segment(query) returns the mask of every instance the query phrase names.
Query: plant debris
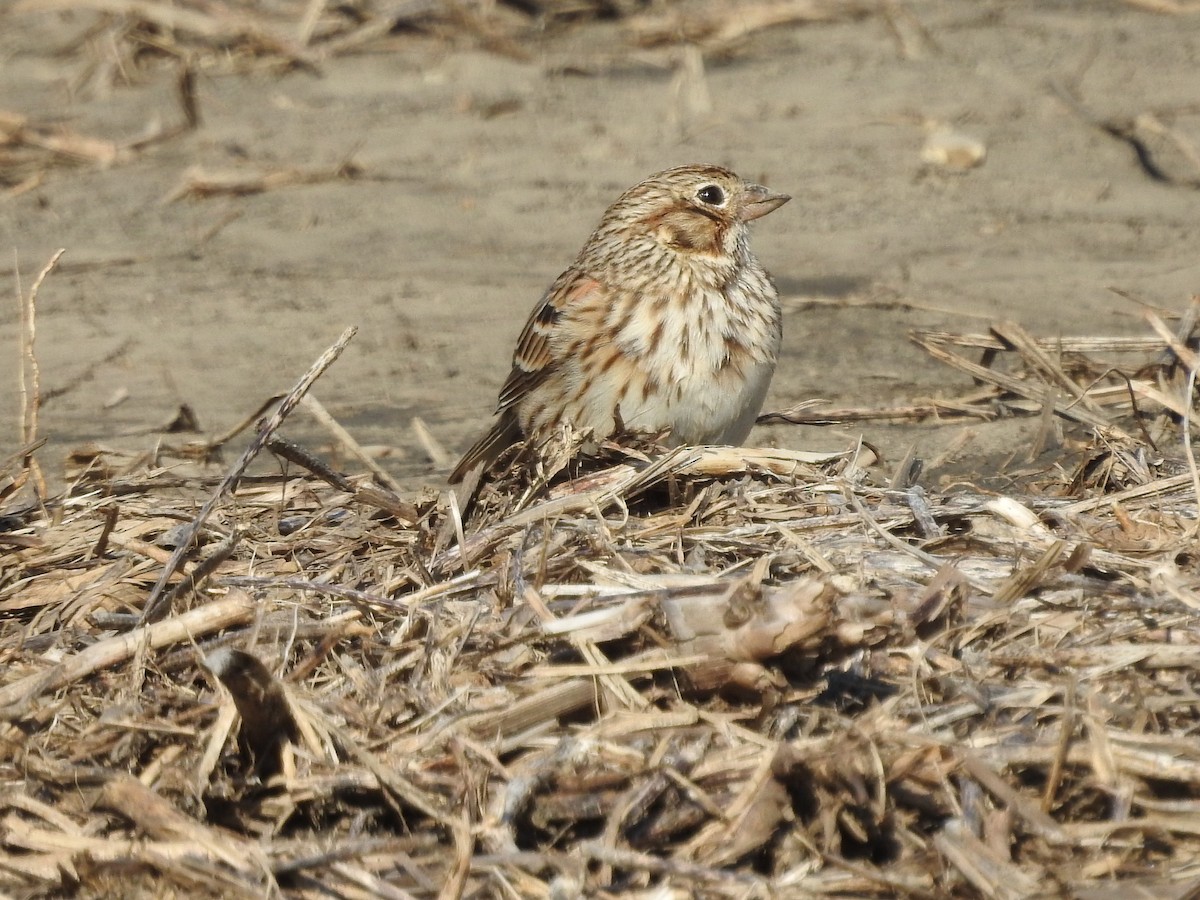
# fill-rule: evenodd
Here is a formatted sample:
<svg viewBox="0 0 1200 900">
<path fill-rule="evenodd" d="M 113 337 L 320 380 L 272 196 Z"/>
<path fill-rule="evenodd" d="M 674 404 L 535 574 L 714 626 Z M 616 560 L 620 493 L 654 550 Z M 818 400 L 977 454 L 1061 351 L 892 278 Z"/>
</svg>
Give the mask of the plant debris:
<svg viewBox="0 0 1200 900">
<path fill-rule="evenodd" d="M 286 451 L 294 468 L 278 476 L 244 475 L 245 458 L 218 479 L 206 457 L 160 449 L 136 464 L 94 449 L 68 489 L 53 497 L 33 491 L 34 442 L 0 464 L 0 732 L 7 785 L 0 814 L 0 883 L 9 894 L 349 897 L 700 897 L 1187 896 L 1199 885 L 1200 748 L 1194 738 L 1200 580 L 1196 467 L 1192 455 L 1196 305 L 1172 327 L 1157 319 L 1139 341 L 1040 340 L 1009 322 L 980 335 L 917 335 L 922 347 L 977 381 L 971 405 L 1042 417 L 1073 439 L 1077 467 L 1055 467 L 1006 494 L 960 482 L 951 492 L 883 476 L 865 447 L 826 455 L 777 450 L 611 446 L 555 475 L 513 468 L 483 488 L 472 516 L 440 488 L 397 496 L 365 475 L 342 475 L 271 435 L 336 348 L 305 376 L 253 443 Z"/>
</svg>

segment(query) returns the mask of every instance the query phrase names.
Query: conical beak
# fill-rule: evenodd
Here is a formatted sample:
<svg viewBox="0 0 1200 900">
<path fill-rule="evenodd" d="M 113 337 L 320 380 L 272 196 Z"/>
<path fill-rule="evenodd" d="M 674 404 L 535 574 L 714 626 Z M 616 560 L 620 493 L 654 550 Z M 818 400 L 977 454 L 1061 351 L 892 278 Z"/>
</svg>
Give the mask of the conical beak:
<svg viewBox="0 0 1200 900">
<path fill-rule="evenodd" d="M 748 222 L 766 215 L 783 205 L 791 199 L 789 195 L 772 192 L 760 185 L 754 184 L 747 186 L 745 201 L 740 211 L 740 219 L 744 222 Z"/>
</svg>

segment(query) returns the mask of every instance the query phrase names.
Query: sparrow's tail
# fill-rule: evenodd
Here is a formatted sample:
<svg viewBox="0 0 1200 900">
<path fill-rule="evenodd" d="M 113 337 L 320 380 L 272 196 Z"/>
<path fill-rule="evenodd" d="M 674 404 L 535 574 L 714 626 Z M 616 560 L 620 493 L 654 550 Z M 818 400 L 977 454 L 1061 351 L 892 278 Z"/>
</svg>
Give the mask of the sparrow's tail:
<svg viewBox="0 0 1200 900">
<path fill-rule="evenodd" d="M 511 410 L 507 410 L 498 418 L 489 431 L 466 452 L 449 476 L 448 480 L 450 484 L 460 483 L 474 468 L 490 466 L 503 452 L 521 439 L 522 435 L 520 427 L 515 415 Z"/>
</svg>

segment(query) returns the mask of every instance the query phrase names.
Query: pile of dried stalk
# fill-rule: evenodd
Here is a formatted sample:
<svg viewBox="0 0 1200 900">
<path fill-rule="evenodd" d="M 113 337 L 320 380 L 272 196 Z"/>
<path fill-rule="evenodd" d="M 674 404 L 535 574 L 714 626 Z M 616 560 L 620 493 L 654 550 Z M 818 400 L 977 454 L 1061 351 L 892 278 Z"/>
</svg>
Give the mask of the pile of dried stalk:
<svg viewBox="0 0 1200 900">
<path fill-rule="evenodd" d="M 631 65 L 666 70 L 699 66 L 701 55 L 726 55 L 747 50 L 750 36 L 768 28 L 867 16 L 886 7 L 880 0 L 477 0 L 389 0 L 337 3 L 319 0 L 266 3 L 259 0 L 219 3 L 202 0 L 16 0 L 7 14 L 14 28 L 45 12 L 70 12 L 78 18 L 80 36 L 59 54 L 73 59 L 68 78 L 73 92 L 84 95 L 154 78 L 165 69 L 177 73 L 179 112 L 157 110 L 142 132 L 121 138 L 76 130 L 57 118 L 0 108 L 0 190 L 17 195 L 37 188 L 54 168 L 72 165 L 108 167 L 135 161 L 149 148 L 191 132 L 203 124 L 195 77 L 197 73 L 302 70 L 316 73 L 337 57 L 366 52 L 406 51 L 421 39 L 452 47 L 473 48 L 544 66 L 548 71 L 599 72 Z M 166 199 L 227 193 L 258 193 L 284 185 L 355 177 L 359 168 L 351 161 L 329 170 L 295 166 L 256 175 L 192 172 Z M 569 36 L 580 27 L 590 27 L 587 55 L 575 48 L 551 51 L 547 40 Z"/>
<path fill-rule="evenodd" d="M 315 69 L 332 57 L 378 48 L 395 35 L 418 34 L 462 46 L 474 46 L 519 59 L 531 59 L 543 39 L 581 25 L 605 23 L 617 24 L 622 41 L 632 47 L 653 47 L 686 42 L 717 51 L 727 50 L 750 34 L 777 26 L 860 17 L 885 9 L 881 0 L 373 0 L 334 3 L 327 0 L 294 0 L 272 3 L 253 0 L 216 4 L 202 0 L 17 0 L 14 11 L 23 14 L 64 10 L 106 16 L 112 45 L 123 47 L 123 61 L 133 68 L 145 57 L 190 58 L 196 65 L 245 68 L 257 64 Z"/>
<path fill-rule="evenodd" d="M 685 449 L 655 455 L 608 446 L 606 464 L 545 481 L 512 471 L 482 490 L 471 514 L 440 488 L 404 497 L 371 477 L 342 477 L 274 433 L 349 334 L 282 401 L 237 465 L 220 475 L 176 449 L 124 468 L 112 454 L 78 458 L 74 484 L 58 496 L 39 498 L 30 448 L 0 468 L 0 710 L 4 789 L 0 794 L 0 884 L 8 895 L 291 897 L 1071 897 L 1192 896 L 1200 884 L 1200 757 L 1195 670 L 1200 663 L 1197 478 L 1188 435 L 1197 363 L 1194 306 L 1176 327 L 1139 344 L 1136 363 L 1113 364 L 1086 342 L 1038 343 L 1009 323 L 981 336 L 917 336 L 973 373 L 980 387 L 949 407 L 1041 415 L 1084 446 L 1074 473 L 1058 467 L 1007 495 L 962 485 L 943 493 L 873 470 L 867 450 L 823 457 L 781 450 Z M 290 460 L 277 474 L 246 475 L 246 463 L 265 445 Z M 983 345 L 983 366 L 944 348 Z"/>
<path fill-rule="evenodd" d="M 174 73 L 179 111 L 156 110 L 138 133 L 115 137 L 69 126 L 61 117 L 0 108 L 0 197 L 36 190 L 54 170 L 66 166 L 110 167 L 134 162 L 151 148 L 195 131 L 204 124 L 196 73 L 304 70 L 317 73 L 336 58 L 359 53 L 408 52 L 420 41 L 444 47 L 477 49 L 540 66 L 546 73 L 599 75 L 620 71 L 672 72 L 679 91 L 694 96 L 695 110 L 707 110 L 706 63 L 755 53 L 756 37 L 767 29 L 880 16 L 902 43 L 918 21 L 909 8 L 888 0 L 387 0 L 334 3 L 324 0 L 212 2 L 205 0 L 15 0 L 4 19 L 14 27 L 45 13 L 66 12 L 79 22 L 79 36 L 54 55 L 73 60 L 63 74 L 75 95 L 83 96 Z M 1145 110 L 1130 118 L 1107 118 L 1091 110 L 1083 100 L 1056 83 L 1053 90 L 1073 113 L 1101 132 L 1132 147 L 1148 178 L 1192 189 L 1200 187 L 1200 159 L 1192 142 L 1161 111 Z M 260 193 L 291 185 L 361 177 L 365 170 L 351 158 L 331 167 L 300 164 L 218 172 L 191 168 L 163 200 Z M 1161 14 L 1190 15 L 1198 8 L 1170 0 L 1124 0 Z"/>
</svg>

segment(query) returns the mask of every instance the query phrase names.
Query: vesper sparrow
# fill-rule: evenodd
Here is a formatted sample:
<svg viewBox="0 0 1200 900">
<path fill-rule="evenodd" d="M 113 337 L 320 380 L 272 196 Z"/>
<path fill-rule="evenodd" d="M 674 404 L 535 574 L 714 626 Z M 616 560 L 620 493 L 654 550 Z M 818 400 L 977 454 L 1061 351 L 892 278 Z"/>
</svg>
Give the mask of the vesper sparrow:
<svg viewBox="0 0 1200 900">
<path fill-rule="evenodd" d="M 477 466 L 492 464 L 503 451 L 521 439 L 539 441 L 563 423 L 602 440 L 619 429 L 643 433 L 668 432 L 671 444 L 742 443 L 755 421 L 774 371 L 781 340 L 781 312 L 775 288 L 748 245 L 748 223 L 777 209 L 791 198 L 745 181 L 723 167 L 690 164 L 660 172 L 626 191 L 608 210 L 570 268 L 555 281 L 533 311 L 518 341 L 512 370 L 500 392 L 496 422 L 464 456 L 448 479 L 455 484 Z"/>
</svg>

